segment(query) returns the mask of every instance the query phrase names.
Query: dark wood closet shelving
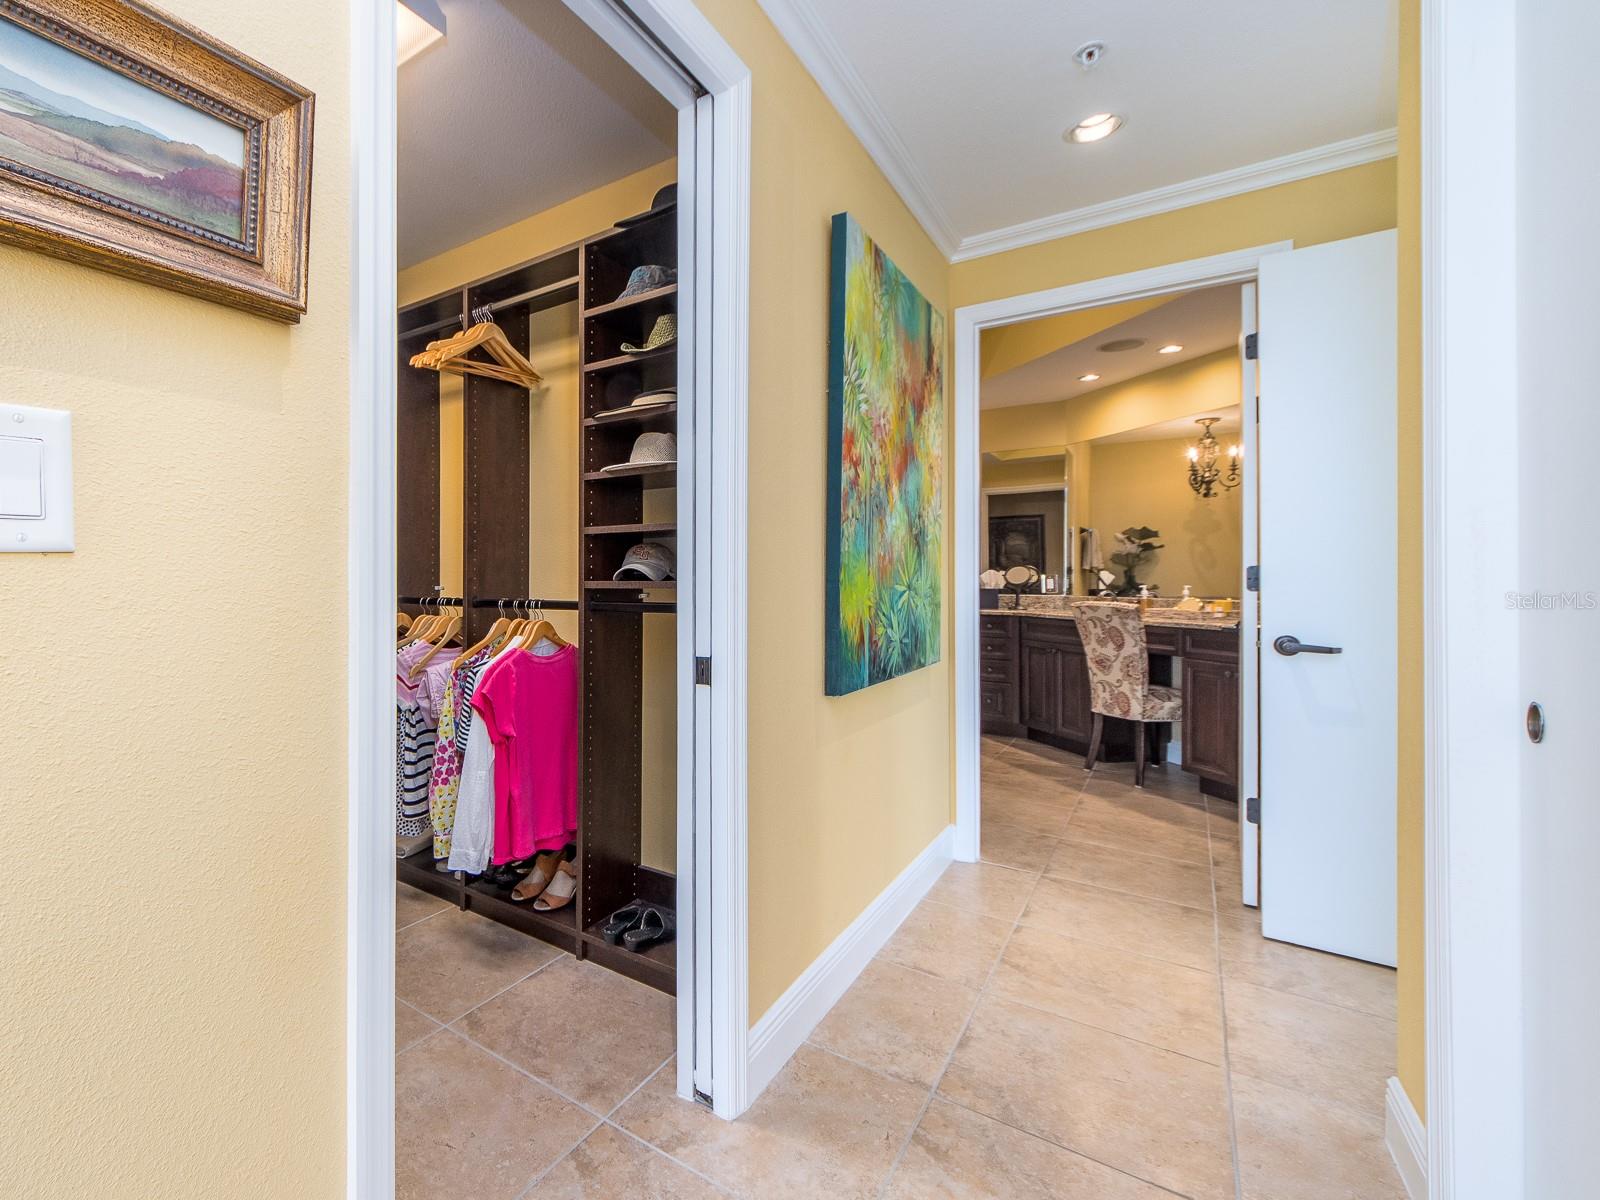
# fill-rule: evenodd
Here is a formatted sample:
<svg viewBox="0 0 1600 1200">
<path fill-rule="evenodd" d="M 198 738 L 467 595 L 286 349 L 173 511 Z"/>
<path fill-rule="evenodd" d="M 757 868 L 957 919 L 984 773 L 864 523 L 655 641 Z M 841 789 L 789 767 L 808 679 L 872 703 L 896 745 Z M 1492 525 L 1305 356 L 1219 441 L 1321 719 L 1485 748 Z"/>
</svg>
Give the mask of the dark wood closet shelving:
<svg viewBox="0 0 1600 1200">
<path fill-rule="evenodd" d="M 637 522 L 632 523 L 591 526 L 584 527 L 582 531 L 585 536 L 613 536 L 628 535 L 642 537 L 654 534 L 676 534 L 676 522 Z"/>
<path fill-rule="evenodd" d="M 596 361 L 584 363 L 583 370 L 586 374 L 610 371 L 668 357 L 675 354 L 676 341 L 654 350 L 635 353 L 623 353 Z M 640 335 L 641 342 L 648 333 Z"/>
<path fill-rule="evenodd" d="M 676 423 L 677 405 L 676 401 L 635 410 L 629 409 L 611 412 L 584 419 L 583 424 L 587 427 L 607 426 L 625 424 L 641 424 L 670 418 L 672 425 Z"/>
<path fill-rule="evenodd" d="M 675 487 L 676 483 L 676 464 L 630 464 L 615 470 L 607 471 L 601 470 L 585 472 L 582 479 L 587 483 L 598 484 L 609 484 L 623 481 L 640 483 L 645 488 Z"/>
<path fill-rule="evenodd" d="M 613 300 L 584 310 L 584 317 L 600 317 L 617 312 L 646 307 L 653 307 L 665 312 L 675 311 L 675 299 L 678 289 L 675 283 L 622 299 Z"/>
<path fill-rule="evenodd" d="M 645 617 L 670 619 L 676 608 L 674 583 L 610 580 L 631 538 L 672 535 L 675 522 L 644 520 L 644 492 L 676 485 L 676 464 L 648 464 L 605 473 L 597 468 L 626 457 L 637 431 L 675 431 L 677 404 L 596 418 L 646 388 L 676 384 L 676 343 L 644 354 L 619 354 L 621 342 L 643 343 L 655 318 L 676 308 L 676 284 L 619 302 L 633 266 L 656 264 L 676 269 L 676 222 L 663 214 L 626 228 L 612 230 L 401 308 L 398 321 L 399 595 L 434 595 L 441 580 L 439 534 L 439 375 L 410 367 L 408 360 L 428 342 L 466 327 L 473 309 L 487 304 L 512 343 L 540 365 L 539 347 L 528 345 L 532 314 L 573 303 L 582 324 L 579 414 L 580 579 L 597 578 L 579 586 L 581 720 L 577 899 L 565 909 L 549 914 L 512 901 L 506 891 L 435 869 L 431 849 L 397 862 L 397 879 L 669 993 L 675 991 L 675 942 L 638 953 L 606 943 L 598 930 L 610 913 L 635 899 L 674 906 L 674 876 L 642 865 L 642 782 L 643 630 Z M 473 600 L 527 594 L 530 563 L 530 393 L 511 384 L 470 374 L 464 378 L 463 588 L 467 643 L 479 641 L 497 615 L 493 605 L 473 608 Z"/>
</svg>

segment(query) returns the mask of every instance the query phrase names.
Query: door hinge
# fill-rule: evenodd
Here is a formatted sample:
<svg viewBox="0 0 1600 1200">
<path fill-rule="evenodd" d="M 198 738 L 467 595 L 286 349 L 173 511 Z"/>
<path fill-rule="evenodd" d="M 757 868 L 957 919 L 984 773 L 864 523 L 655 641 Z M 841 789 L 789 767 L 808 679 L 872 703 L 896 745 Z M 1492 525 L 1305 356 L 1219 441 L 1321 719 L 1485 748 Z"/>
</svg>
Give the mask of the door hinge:
<svg viewBox="0 0 1600 1200">
<path fill-rule="evenodd" d="M 695 661 L 694 681 L 696 685 L 710 686 L 711 682 L 711 658 L 707 656 L 696 656 Z"/>
<path fill-rule="evenodd" d="M 1245 335 L 1244 348 L 1244 357 L 1248 360 L 1257 360 L 1259 356 L 1258 333 L 1250 333 Z"/>
<path fill-rule="evenodd" d="M 1260 569 L 1259 565 L 1252 565 L 1246 568 L 1246 590 L 1253 592 L 1259 592 L 1260 588 Z"/>
<path fill-rule="evenodd" d="M 1260 798 L 1253 796 L 1246 799 L 1246 819 L 1249 823 L 1260 826 Z"/>
</svg>

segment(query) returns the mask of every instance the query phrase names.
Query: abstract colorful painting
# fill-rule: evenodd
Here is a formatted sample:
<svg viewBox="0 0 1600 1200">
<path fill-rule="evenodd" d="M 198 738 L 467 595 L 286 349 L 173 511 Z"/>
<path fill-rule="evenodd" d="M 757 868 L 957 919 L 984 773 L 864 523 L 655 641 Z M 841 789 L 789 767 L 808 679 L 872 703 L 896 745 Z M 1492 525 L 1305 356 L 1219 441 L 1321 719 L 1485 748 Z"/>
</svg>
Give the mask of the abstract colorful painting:
<svg viewBox="0 0 1600 1200">
<path fill-rule="evenodd" d="M 829 468 L 825 600 L 826 694 L 837 697 L 938 662 L 941 648 L 944 384 L 945 340 L 943 318 L 847 213 L 833 217 L 829 369 Z"/>
</svg>

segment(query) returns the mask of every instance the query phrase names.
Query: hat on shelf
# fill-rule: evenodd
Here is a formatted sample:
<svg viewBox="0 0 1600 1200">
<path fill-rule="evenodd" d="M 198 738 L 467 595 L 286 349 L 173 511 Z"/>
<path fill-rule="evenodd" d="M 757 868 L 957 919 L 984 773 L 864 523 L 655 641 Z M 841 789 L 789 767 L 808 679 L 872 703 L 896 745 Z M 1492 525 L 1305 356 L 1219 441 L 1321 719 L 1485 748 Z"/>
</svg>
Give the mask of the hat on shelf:
<svg viewBox="0 0 1600 1200">
<path fill-rule="evenodd" d="M 600 469 L 604 471 L 619 471 L 631 466 L 652 465 L 674 465 L 676 461 L 676 440 L 674 434 L 665 432 L 647 432 L 639 435 L 635 441 L 627 462 L 609 465 Z"/>
<path fill-rule="evenodd" d="M 634 410 L 642 410 L 664 406 L 675 402 L 677 398 L 677 390 L 675 385 L 641 392 L 625 403 L 616 403 L 622 396 L 614 396 L 608 386 L 606 399 L 610 406 L 595 415 L 599 418 Z"/>
<path fill-rule="evenodd" d="M 635 267 L 630 273 L 626 286 L 616 300 L 619 301 L 666 287 L 675 282 L 676 270 L 660 265 L 652 264 Z"/>
<path fill-rule="evenodd" d="M 644 211 L 619 220 L 615 223 L 617 227 L 624 228 L 640 223 L 668 210 L 675 208 L 676 202 L 676 184 L 672 183 L 663 187 L 656 192 L 650 208 Z"/>
<path fill-rule="evenodd" d="M 622 353 L 641 354 L 661 348 L 676 341 L 677 335 L 675 314 L 661 314 L 656 320 L 644 345 L 637 345 L 625 342 L 621 346 Z"/>
<path fill-rule="evenodd" d="M 614 581 L 626 578 L 643 578 L 658 582 L 673 577 L 675 572 L 675 553 L 670 547 L 660 542 L 646 541 L 634 545 L 627 551 L 622 564 L 613 576 Z"/>
</svg>

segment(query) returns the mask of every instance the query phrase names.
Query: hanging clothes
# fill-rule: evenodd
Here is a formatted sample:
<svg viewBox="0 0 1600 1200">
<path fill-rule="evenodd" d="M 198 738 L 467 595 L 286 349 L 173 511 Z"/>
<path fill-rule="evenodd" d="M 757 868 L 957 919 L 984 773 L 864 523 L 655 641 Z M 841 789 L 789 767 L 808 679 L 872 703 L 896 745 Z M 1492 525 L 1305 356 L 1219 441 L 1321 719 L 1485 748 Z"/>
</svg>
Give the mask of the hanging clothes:
<svg viewBox="0 0 1600 1200">
<path fill-rule="evenodd" d="M 429 812 L 430 787 L 437 743 L 436 721 L 443 690 L 442 675 L 447 674 L 455 655 L 443 649 L 423 667 L 415 680 L 410 671 L 434 650 L 433 645 L 418 641 L 399 648 L 396 655 L 396 836 L 407 844 L 396 846 L 401 853 L 432 833 Z"/>
<path fill-rule="evenodd" d="M 447 862 L 451 849 L 465 741 L 470 731 L 470 681 L 476 677 L 476 669 L 489 660 L 493 651 L 486 647 L 468 658 L 458 658 L 453 664 L 446 681 L 437 731 L 434 764 L 429 793 L 429 812 L 433 835 L 433 855 L 436 861 Z"/>
<path fill-rule="evenodd" d="M 494 833 L 493 749 L 482 721 L 467 717 L 474 710 L 470 700 L 489 678 L 491 673 L 516 647 L 508 645 L 479 666 L 469 671 L 461 689 L 455 719 L 456 745 L 462 745 L 464 723 L 466 731 L 447 866 L 451 870 L 480 875 L 489 865 Z"/>
<path fill-rule="evenodd" d="M 471 701 L 494 746 L 494 836 L 492 862 L 499 863 L 523 859 L 541 850 L 558 849 L 570 842 L 577 827 L 578 691 L 578 654 L 576 646 L 551 646 L 547 652 L 519 650 L 507 656 L 478 686 Z"/>
</svg>

